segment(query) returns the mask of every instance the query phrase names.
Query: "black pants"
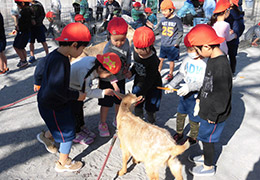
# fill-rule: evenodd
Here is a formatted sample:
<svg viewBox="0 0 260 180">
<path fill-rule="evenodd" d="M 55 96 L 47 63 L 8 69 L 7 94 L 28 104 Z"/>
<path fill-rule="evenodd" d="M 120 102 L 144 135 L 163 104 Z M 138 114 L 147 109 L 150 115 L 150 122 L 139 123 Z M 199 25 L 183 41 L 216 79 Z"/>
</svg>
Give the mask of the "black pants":
<svg viewBox="0 0 260 180">
<path fill-rule="evenodd" d="M 214 164 L 214 154 L 215 152 L 214 143 L 201 142 L 203 143 L 203 148 L 204 160 L 204 164 L 207 166 L 213 166 Z"/>
<path fill-rule="evenodd" d="M 76 101 L 71 101 L 72 112 L 74 116 L 75 120 L 75 131 L 76 133 L 80 132 L 81 128 L 81 126 L 83 126 L 85 124 L 84 119 L 83 104 L 84 104 L 83 101 L 78 101 L 74 100 Z"/>
</svg>

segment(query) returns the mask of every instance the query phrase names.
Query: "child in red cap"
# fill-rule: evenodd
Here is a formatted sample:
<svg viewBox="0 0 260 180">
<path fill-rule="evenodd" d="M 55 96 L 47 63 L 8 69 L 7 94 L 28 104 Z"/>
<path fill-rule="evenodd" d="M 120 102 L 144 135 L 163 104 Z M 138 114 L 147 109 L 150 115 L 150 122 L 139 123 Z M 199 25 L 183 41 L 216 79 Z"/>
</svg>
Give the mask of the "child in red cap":
<svg viewBox="0 0 260 180">
<path fill-rule="evenodd" d="M 162 86 L 161 76 L 158 70 L 159 60 L 156 54 L 155 48 L 153 46 L 155 39 L 154 32 L 149 28 L 144 26 L 137 29 L 134 33 L 133 39 L 134 47 L 134 64 L 131 69 L 127 75 L 130 79 L 133 75 L 135 76 L 134 80 L 134 84 L 132 89 L 132 93 L 136 94 L 138 96 L 142 95 L 145 100 L 141 103 L 136 106 L 134 110 L 136 115 L 143 119 L 144 117 L 143 107 L 145 104 L 145 108 L 147 116 L 147 121 L 151 123 L 155 123 L 156 119 L 155 115 L 156 111 L 159 111 L 160 104 L 161 100 L 162 92 L 161 90 L 157 89 L 157 86 Z"/>
<path fill-rule="evenodd" d="M 74 100 L 83 101 L 87 94 L 69 89 L 70 77 L 70 64 L 69 57 L 77 57 L 81 54 L 83 50 L 88 44 L 91 39 L 90 33 L 87 27 L 80 23 L 69 23 L 63 30 L 60 37 L 55 39 L 59 42 L 59 47 L 46 56 L 41 83 L 41 87 L 37 97 L 39 111 L 42 118 L 45 122 L 49 130 L 49 131 L 38 134 L 37 139 L 44 144 L 47 150 L 53 153 L 57 152 L 57 148 L 53 145 L 54 141 L 60 143 L 59 153 L 59 159 L 56 163 L 55 169 L 57 172 L 72 171 L 77 171 L 84 165 L 79 161 L 72 161 L 69 157 L 70 149 L 71 151 L 72 141 L 75 137 L 75 121 L 71 106 L 71 101 Z M 51 140 L 53 136 L 54 140 Z"/>
<path fill-rule="evenodd" d="M 112 52 L 108 52 L 103 55 L 97 55 L 97 58 L 88 56 L 78 58 L 71 63 L 70 84 L 70 88 L 84 92 L 88 95 L 85 95 L 90 98 L 104 98 L 104 96 L 113 96 L 114 94 L 112 88 L 101 89 L 97 88 L 93 88 L 93 80 L 101 78 L 108 78 L 114 74 L 116 74 L 120 71 L 121 65 L 121 61 L 118 55 Z M 91 144 L 96 136 L 93 132 L 89 131 L 84 122 L 83 103 L 82 101 L 77 101 L 73 100 L 72 103 L 72 107 L 76 122 L 76 138 L 72 141 L 81 144 Z"/>
<path fill-rule="evenodd" d="M 128 25 L 123 18 L 119 17 L 114 17 L 108 24 L 107 29 L 109 33 L 108 37 L 110 39 L 104 48 L 103 53 L 112 52 L 116 53 L 120 57 L 122 64 L 121 70 L 114 75 L 108 78 L 101 78 L 99 83 L 100 89 L 112 88 L 116 91 L 125 94 L 125 75 L 128 71 L 131 61 L 131 53 L 128 39 L 126 38 L 128 27 Z M 99 132 L 100 137 L 106 137 L 110 136 L 110 135 L 106 121 L 109 108 L 115 104 L 115 118 L 113 124 L 116 128 L 116 116 L 119 108 L 120 100 L 114 96 L 107 96 L 99 99 L 98 104 L 101 106 L 100 111 L 101 120 L 98 126 Z"/>
<path fill-rule="evenodd" d="M 177 143 L 182 143 L 181 140 L 183 138 L 183 134 L 186 116 L 188 115 L 189 119 L 190 128 L 190 132 L 188 138 L 191 146 L 197 144 L 197 137 L 199 129 L 199 123 L 200 119 L 194 111 L 194 109 L 196 102 L 196 98 L 198 97 L 198 93 L 202 85 L 205 73 L 207 58 L 203 58 L 202 56 L 198 55 L 195 49 L 190 43 L 188 39 L 189 33 L 184 37 L 184 44 L 187 48 L 188 56 L 185 57 L 179 69 L 179 72 L 173 79 L 166 87 L 168 87 L 172 90 L 165 91 L 166 94 L 174 92 L 173 90 L 178 84 L 181 86 L 178 90 L 176 94 L 180 96 L 180 99 L 177 110 L 176 127 L 176 133 L 173 137 Z M 184 80 L 185 83 L 179 84 Z"/>
<path fill-rule="evenodd" d="M 155 14 L 154 15 L 151 9 L 152 8 L 147 7 L 149 8 L 145 8 L 145 10 L 144 10 L 147 16 L 147 21 L 148 21 L 154 25 L 158 24 L 157 23 L 157 18 Z"/>
<path fill-rule="evenodd" d="M 131 26 L 135 29 L 144 25 L 145 18 L 143 13 L 144 12 L 140 10 L 141 4 L 140 2 L 135 2 L 133 5 L 133 7 L 131 11 L 131 15 L 133 19 L 134 22 L 130 24 L 132 25 Z"/>
<path fill-rule="evenodd" d="M 214 157 L 215 150 L 214 149 L 214 144 L 219 141 L 220 137 L 225 126 L 226 120 L 230 114 L 231 110 L 232 79 L 232 74 L 227 57 L 221 50 L 219 46 L 225 39 L 221 37 L 217 36 L 216 32 L 211 26 L 204 24 L 199 24 L 194 27 L 189 33 L 188 39 L 190 43 L 196 50 L 198 54 L 206 58 L 208 58 L 206 70 L 203 84 L 199 94 L 199 108 L 200 126 L 198 136 L 198 140 L 202 141 L 203 147 L 203 155 L 197 156 L 193 158 L 189 158 L 190 161 L 201 164 L 189 170 L 194 176 L 210 176 L 215 174 Z"/>
<path fill-rule="evenodd" d="M 226 54 L 228 54 L 228 49 L 227 44 L 226 42 L 230 41 L 237 37 L 237 36 L 230 28 L 230 27 L 229 23 L 225 22 L 225 20 L 229 15 L 230 9 L 229 11 L 230 4 L 229 0 L 219 0 L 216 5 L 216 7 L 213 13 L 214 13 L 212 17 L 211 16 L 210 24 L 216 32 L 219 37 L 221 37 L 225 38 L 225 40 L 224 42 L 220 44 L 220 49 Z"/>
<path fill-rule="evenodd" d="M 56 16 L 53 12 L 49 11 L 48 11 L 45 16 L 50 23 L 49 22 L 49 26 L 46 33 L 46 37 L 49 37 L 50 33 L 51 34 L 54 41 L 55 37 L 59 37 L 60 34 L 62 30 L 65 26 L 66 25 L 59 20 L 55 18 Z"/>
<path fill-rule="evenodd" d="M 179 45 L 181 42 L 183 34 L 183 28 L 181 20 L 174 12 L 176 8 L 174 6 L 172 1 L 170 0 L 164 0 L 161 4 L 161 11 L 164 16 L 156 27 L 155 29 L 159 28 L 160 26 L 162 32 L 161 37 L 161 45 L 159 59 L 160 59 L 159 72 L 161 72 L 163 66 L 163 62 L 166 57 L 170 62 L 170 68 L 169 73 L 165 79 L 169 82 L 173 79 L 173 74 L 175 63 L 173 62 L 179 59 Z"/>
<path fill-rule="evenodd" d="M 76 14 L 74 18 L 75 22 L 79 22 L 83 24 L 85 21 L 85 20 L 84 16 L 80 14 Z"/>
</svg>

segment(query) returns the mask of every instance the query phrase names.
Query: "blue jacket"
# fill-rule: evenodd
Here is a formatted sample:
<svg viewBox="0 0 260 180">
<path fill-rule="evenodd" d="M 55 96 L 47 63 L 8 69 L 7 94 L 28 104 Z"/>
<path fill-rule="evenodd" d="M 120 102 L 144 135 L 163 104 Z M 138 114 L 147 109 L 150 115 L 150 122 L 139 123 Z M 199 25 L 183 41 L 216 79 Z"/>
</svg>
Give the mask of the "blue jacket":
<svg viewBox="0 0 260 180">
<path fill-rule="evenodd" d="M 233 9 L 230 10 L 230 15 L 228 17 L 225 21 L 229 23 L 230 25 L 230 27 L 237 35 L 239 37 L 231 41 L 232 43 L 233 45 L 233 43 L 237 45 L 239 44 L 239 38 L 243 33 L 245 28 L 243 14 L 241 14 L 235 10 Z"/>
<path fill-rule="evenodd" d="M 178 17 L 185 17 L 187 13 L 188 14 L 192 14 L 194 16 L 197 14 L 193 5 L 191 1 L 190 0 L 186 0 L 188 1 L 185 1 L 183 6 L 181 7 L 177 13 Z"/>
</svg>

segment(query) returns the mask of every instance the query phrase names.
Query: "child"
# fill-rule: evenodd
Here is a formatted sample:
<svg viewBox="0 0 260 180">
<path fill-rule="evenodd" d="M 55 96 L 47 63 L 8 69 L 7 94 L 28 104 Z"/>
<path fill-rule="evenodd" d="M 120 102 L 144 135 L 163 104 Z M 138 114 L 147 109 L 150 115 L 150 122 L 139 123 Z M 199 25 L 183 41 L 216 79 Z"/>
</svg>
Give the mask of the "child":
<svg viewBox="0 0 260 180">
<path fill-rule="evenodd" d="M 51 10 L 54 14 L 55 16 L 54 17 L 56 21 L 61 21 L 61 4 L 60 0 L 51 0 Z"/>
<path fill-rule="evenodd" d="M 177 16 L 181 18 L 183 22 L 183 24 L 187 25 L 191 25 L 192 27 L 193 23 L 192 24 L 193 20 L 193 17 L 197 14 L 195 10 L 195 8 L 191 0 L 187 0 L 183 3 L 185 4 L 178 10 L 177 15 Z"/>
<path fill-rule="evenodd" d="M 80 3 L 80 13 L 78 13 L 84 16 L 82 17 L 84 17 L 86 22 L 89 22 L 90 21 L 89 14 L 90 14 L 89 9 L 88 1 L 86 0 L 82 0 Z"/>
<path fill-rule="evenodd" d="M 231 28 L 237 36 L 238 37 L 234 39 L 228 42 L 227 41 L 229 59 L 230 61 L 230 66 L 234 77 L 235 79 L 236 65 L 236 59 L 239 43 L 239 38 L 243 33 L 245 28 L 244 21 L 244 13 L 239 9 L 239 5 L 237 0 L 231 0 L 230 3 L 231 3 L 230 12 L 229 16 L 224 20 L 229 23 Z"/>
<path fill-rule="evenodd" d="M 230 28 L 230 24 L 224 21 L 229 15 L 229 9 L 230 5 L 229 0 L 219 0 L 216 5 L 216 7 L 213 13 L 214 13 L 212 17 L 211 16 L 210 24 L 216 32 L 219 37 L 221 37 L 225 38 L 225 40 L 224 42 L 220 44 L 220 48 L 226 55 L 228 52 L 228 48 L 226 42 L 233 40 L 235 37 L 236 39 L 236 35 Z"/>
<path fill-rule="evenodd" d="M 245 40 L 249 42 L 252 46 L 259 46 L 260 40 L 260 21 L 257 25 L 250 27 L 248 31 L 245 34 Z"/>
<path fill-rule="evenodd" d="M 113 89 L 116 91 L 125 94 L 125 75 L 127 72 L 131 62 L 131 53 L 128 39 L 126 38 L 128 27 L 128 25 L 123 18 L 115 17 L 108 24 L 107 29 L 109 33 L 109 40 L 104 49 L 102 53 L 112 52 L 116 53 L 120 57 L 122 64 L 121 70 L 116 74 L 108 78 L 101 78 L 99 83 L 100 89 L 104 89 L 109 88 Z M 110 136 L 110 135 L 106 121 L 108 112 L 110 107 L 112 107 L 115 103 L 115 118 L 113 124 L 116 128 L 116 119 L 117 113 L 119 108 L 120 100 L 114 96 L 107 96 L 99 99 L 98 104 L 101 106 L 100 111 L 101 120 L 98 126 L 99 132 L 100 137 L 106 137 Z"/>
<path fill-rule="evenodd" d="M 50 33 L 53 37 L 53 38 L 58 37 L 60 34 L 62 30 L 65 26 L 65 24 L 64 24 L 60 21 L 55 18 L 57 16 L 52 12 L 50 11 L 45 14 L 47 15 L 45 15 L 49 22 L 50 22 L 49 27 L 46 33 L 47 38 L 48 37 Z"/>
<path fill-rule="evenodd" d="M 96 15 L 96 21 L 98 21 L 103 19 L 103 14 L 104 4 L 104 0 L 97 0 Z"/>
<path fill-rule="evenodd" d="M 151 9 L 152 8 L 147 7 L 149 8 L 145 8 L 145 10 L 144 10 L 147 16 L 147 20 L 151 22 L 149 23 L 151 23 L 155 26 L 157 23 L 157 18 L 155 14 L 154 15 Z"/>
<path fill-rule="evenodd" d="M 41 85 L 37 98 L 39 111 L 42 118 L 45 122 L 51 134 L 43 132 L 37 135 L 37 139 L 47 147 L 54 142 L 50 140 L 51 136 L 52 136 L 56 142 L 60 143 L 59 152 L 59 159 L 56 163 L 55 170 L 58 172 L 71 171 L 77 171 L 84 165 L 79 161 L 72 161 L 69 157 L 70 149 L 71 151 L 72 141 L 75 137 L 75 129 L 74 118 L 71 106 L 71 100 L 84 101 L 86 94 L 79 91 L 72 90 L 69 88 L 70 74 L 70 66 L 69 57 L 77 57 L 81 54 L 83 50 L 88 44 L 91 39 L 90 33 L 86 26 L 80 23 L 69 23 L 63 30 L 61 36 L 56 39 L 59 43 L 59 48 L 55 50 L 46 57 L 45 62 Z"/>
<path fill-rule="evenodd" d="M 84 24 L 85 20 L 84 16 L 80 14 L 76 14 L 74 18 L 75 22 L 78 22 Z"/>
<path fill-rule="evenodd" d="M 34 54 L 34 47 L 35 39 L 37 39 L 37 42 L 41 43 L 46 54 L 46 55 L 49 53 L 48 48 L 48 44 L 47 46 L 45 34 L 46 28 L 43 23 L 43 21 L 45 17 L 45 13 L 44 9 L 42 5 L 39 1 L 33 0 L 32 0 L 31 7 L 32 10 L 35 23 L 35 24 L 32 25 L 31 29 L 30 44 L 30 54 L 29 63 L 32 63 L 36 61 Z"/>
<path fill-rule="evenodd" d="M 4 26 L 4 20 L 2 15 L 0 11 L 0 75 L 3 74 L 7 74 L 9 72 L 9 68 L 7 66 L 7 60 L 5 55 L 5 51 L 4 53 L 6 46 L 6 38 Z"/>
<path fill-rule="evenodd" d="M 209 20 L 213 14 L 213 12 L 216 6 L 216 1 L 214 0 L 205 0 L 203 4 L 203 8 L 205 16 L 205 18 L 207 18 Z"/>
<path fill-rule="evenodd" d="M 105 4 L 105 14 L 104 19 L 105 17 L 104 21 L 109 21 L 114 17 L 119 17 L 121 10 L 120 6 L 118 2 L 114 0 L 108 0 Z"/>
<path fill-rule="evenodd" d="M 195 49 L 191 45 L 188 40 L 189 32 L 184 39 L 184 44 L 187 48 L 188 55 L 183 61 L 180 67 L 179 72 L 173 79 L 166 87 L 168 87 L 172 89 L 176 87 L 183 79 L 185 84 L 180 84 L 181 88 L 176 93 L 180 96 L 180 100 L 177 111 L 177 116 L 176 133 L 173 137 L 177 143 L 183 138 L 183 133 L 186 115 L 190 116 L 189 117 L 190 129 L 190 133 L 188 138 L 191 145 L 195 145 L 197 142 L 197 138 L 199 127 L 199 122 L 200 118 L 198 116 L 194 116 L 194 108 L 196 103 L 196 99 L 198 95 L 198 91 L 199 91 L 202 85 L 204 77 L 206 66 L 206 59 L 203 59 L 203 57 L 197 54 Z M 164 93 L 171 93 L 174 91 L 168 90 Z"/>
<path fill-rule="evenodd" d="M 173 74 L 175 63 L 173 62 L 179 59 L 179 45 L 181 42 L 183 34 L 183 28 L 181 20 L 174 14 L 175 8 L 171 0 L 164 0 L 161 4 L 161 10 L 164 17 L 160 22 L 158 26 L 159 28 L 160 26 L 162 30 L 161 41 L 161 45 L 159 58 L 160 60 L 159 68 L 159 72 L 161 71 L 163 64 L 164 59 L 167 58 L 170 62 L 170 69 L 169 73 L 166 78 L 166 79 L 169 83 L 173 78 Z"/>
<path fill-rule="evenodd" d="M 144 25 L 144 18 L 143 11 L 140 10 L 141 4 L 140 2 L 135 2 L 131 11 L 131 14 L 134 22 L 130 25 L 135 29 L 138 29 L 136 28 L 140 27 Z"/>
<path fill-rule="evenodd" d="M 230 114 L 231 110 L 232 77 L 232 74 L 227 57 L 223 53 L 219 47 L 220 43 L 224 42 L 225 39 L 221 37 L 218 37 L 215 31 L 211 26 L 204 24 L 197 25 L 190 31 L 188 39 L 191 45 L 195 48 L 199 55 L 208 58 L 207 65 L 205 73 L 204 81 L 199 95 L 199 108 L 200 126 L 198 136 L 198 140 L 202 141 L 203 147 L 203 155 L 197 156 L 189 159 L 197 164 L 199 163 L 204 165 L 198 165 L 193 168 L 188 170 L 195 176 L 210 176 L 215 174 L 214 157 L 215 150 L 214 149 L 214 143 L 218 142 L 224 128 L 226 120 Z"/>
<path fill-rule="evenodd" d="M 144 9 L 147 7 L 151 8 L 152 11 L 155 16 L 157 15 L 157 7 L 158 3 L 157 0 L 142 0 L 143 8 Z"/>
<path fill-rule="evenodd" d="M 118 73 L 121 67 L 121 61 L 118 55 L 112 52 L 108 52 L 103 55 L 97 55 L 97 58 L 93 57 L 87 57 L 87 56 L 79 58 L 72 62 L 71 67 L 70 86 L 72 89 L 79 90 L 86 93 L 88 98 L 104 98 L 104 96 L 113 96 L 114 94 L 112 89 L 108 88 L 102 90 L 98 88 L 92 88 L 92 80 L 99 78 L 108 78 L 112 75 Z M 95 137 L 95 134 L 88 130 L 84 125 L 83 102 L 81 101 L 77 101 L 73 100 L 72 103 L 73 111 L 76 121 L 76 131 L 77 135 L 73 142 L 84 144 L 89 144 L 93 142 Z"/>
<path fill-rule="evenodd" d="M 162 81 L 161 76 L 158 70 L 159 60 L 156 54 L 155 48 L 153 46 L 155 39 L 154 32 L 149 28 L 144 26 L 137 29 L 134 33 L 133 39 L 134 47 L 134 58 L 135 62 L 131 69 L 131 71 L 127 74 L 128 78 L 135 75 L 133 88 L 131 92 L 138 96 L 142 95 L 145 99 L 143 102 L 135 106 L 135 115 L 141 117 L 139 118 L 144 118 L 143 107 L 145 103 L 145 108 L 147 116 L 147 121 L 154 124 L 156 119 L 155 115 L 156 111 L 159 111 L 160 103 L 161 101 L 162 91 L 158 89 L 157 90 L 157 86 L 162 86 Z"/>
<path fill-rule="evenodd" d="M 31 21 L 32 13 L 29 6 L 31 0 L 15 0 L 15 2 L 20 10 L 20 16 L 18 19 L 18 23 L 16 27 L 17 33 L 17 34 L 14 41 L 13 46 L 20 59 L 19 63 L 16 66 L 20 68 L 28 66 L 27 58 L 27 54 L 25 48 L 29 40 L 31 28 Z"/>
</svg>

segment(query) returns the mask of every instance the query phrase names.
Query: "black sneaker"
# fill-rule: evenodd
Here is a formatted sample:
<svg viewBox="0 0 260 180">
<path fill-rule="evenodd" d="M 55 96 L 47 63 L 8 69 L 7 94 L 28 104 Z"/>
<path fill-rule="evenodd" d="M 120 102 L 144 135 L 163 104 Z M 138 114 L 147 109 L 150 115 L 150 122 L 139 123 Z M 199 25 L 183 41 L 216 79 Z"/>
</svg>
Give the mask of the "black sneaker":
<svg viewBox="0 0 260 180">
<path fill-rule="evenodd" d="M 192 146 L 193 146 L 197 144 L 198 142 L 199 141 L 190 137 L 188 137 L 188 139 L 191 147 Z"/>
<path fill-rule="evenodd" d="M 28 62 L 25 60 L 26 61 L 21 61 L 21 59 L 17 65 L 17 67 L 21 68 L 24 67 L 28 66 Z"/>
</svg>

